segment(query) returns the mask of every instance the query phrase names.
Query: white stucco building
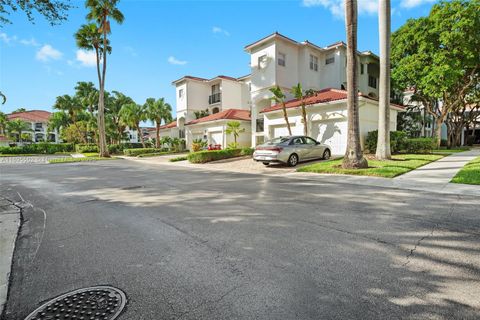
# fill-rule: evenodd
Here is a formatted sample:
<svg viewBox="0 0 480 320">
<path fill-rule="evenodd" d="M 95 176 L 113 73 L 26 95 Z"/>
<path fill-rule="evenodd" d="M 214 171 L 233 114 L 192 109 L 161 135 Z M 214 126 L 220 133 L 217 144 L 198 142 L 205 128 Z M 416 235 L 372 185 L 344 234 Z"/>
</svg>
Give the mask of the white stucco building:
<svg viewBox="0 0 480 320">
<path fill-rule="evenodd" d="M 208 109 L 210 116 L 230 109 L 249 110 L 250 119 L 242 120 L 242 126 L 249 126 L 248 135 L 249 145 L 254 146 L 274 137 L 288 134 L 285 122 L 282 115 L 280 106 L 273 106 L 271 88 L 279 86 L 287 97 L 288 112 L 293 134 L 303 134 L 303 122 L 300 115 L 299 106 L 289 91 L 300 82 L 304 91 L 309 90 L 321 91 L 309 100 L 307 109 L 309 121 L 309 135 L 318 140 L 332 145 L 333 153 L 341 154 L 345 152 L 346 144 L 346 64 L 346 43 L 338 42 L 323 48 L 307 41 L 298 42 L 278 33 L 274 33 L 246 46 L 245 50 L 250 56 L 250 75 L 239 78 L 220 76 L 210 79 L 186 76 L 171 83 L 176 87 L 177 117 L 176 127 L 178 131 L 178 136 L 187 138 L 187 148 L 193 139 L 204 137 L 209 143 L 221 143 L 222 147 L 226 146 L 227 138 L 224 132 L 224 124 L 218 126 L 218 121 L 228 119 L 196 119 L 195 112 Z M 379 58 L 369 51 L 357 53 L 359 61 L 360 120 L 362 142 L 368 131 L 378 129 L 378 104 L 376 100 L 378 96 Z M 399 106 L 391 106 L 391 131 L 396 129 L 397 112 L 403 109 Z M 173 134 L 173 129 L 165 127 L 162 134 Z M 243 136 L 242 144 L 248 144 Z M 231 114 L 225 111 L 224 115 Z"/>
<path fill-rule="evenodd" d="M 31 130 L 22 133 L 30 134 L 32 142 L 41 142 L 46 141 L 56 143 L 61 142 L 58 131 L 48 131 L 48 122 L 50 117 L 52 113 L 47 111 L 41 110 L 31 110 L 29 111 L 12 113 L 7 115 L 8 121 L 19 119 L 27 123 L 31 126 Z"/>
</svg>

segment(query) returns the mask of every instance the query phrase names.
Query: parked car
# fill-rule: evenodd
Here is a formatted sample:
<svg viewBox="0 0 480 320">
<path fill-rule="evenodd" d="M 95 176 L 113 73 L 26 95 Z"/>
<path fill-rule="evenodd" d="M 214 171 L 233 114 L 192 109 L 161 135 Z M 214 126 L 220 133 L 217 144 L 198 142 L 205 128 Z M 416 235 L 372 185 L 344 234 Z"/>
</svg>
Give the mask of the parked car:
<svg viewBox="0 0 480 320">
<path fill-rule="evenodd" d="M 315 159 L 329 159 L 331 155 L 331 148 L 327 145 L 319 142 L 308 136 L 288 136 L 273 139 L 257 146 L 253 154 L 254 161 L 262 162 L 265 166 L 271 163 L 283 163 L 293 167 L 300 163 L 298 162 Z"/>
</svg>

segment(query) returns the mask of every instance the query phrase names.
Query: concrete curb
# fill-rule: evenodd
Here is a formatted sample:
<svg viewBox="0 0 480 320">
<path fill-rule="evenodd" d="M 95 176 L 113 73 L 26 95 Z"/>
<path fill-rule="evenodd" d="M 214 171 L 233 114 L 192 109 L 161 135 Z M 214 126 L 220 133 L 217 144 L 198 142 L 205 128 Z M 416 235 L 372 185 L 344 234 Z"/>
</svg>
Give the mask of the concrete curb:
<svg viewBox="0 0 480 320">
<path fill-rule="evenodd" d="M 16 240 L 21 221 L 21 209 L 12 202 L 0 196 L 0 276 L 0 315 L 2 315 L 7 299 L 12 262 L 15 245 Z"/>
</svg>

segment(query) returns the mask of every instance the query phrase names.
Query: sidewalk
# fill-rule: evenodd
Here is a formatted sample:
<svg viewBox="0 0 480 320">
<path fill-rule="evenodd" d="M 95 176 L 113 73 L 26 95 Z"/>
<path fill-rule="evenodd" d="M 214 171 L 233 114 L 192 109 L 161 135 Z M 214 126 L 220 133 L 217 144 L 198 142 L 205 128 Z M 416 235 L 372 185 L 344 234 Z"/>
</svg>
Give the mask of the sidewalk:
<svg viewBox="0 0 480 320">
<path fill-rule="evenodd" d="M 4 198 L 0 197 L 0 275 L 0 316 L 2 313 L 7 297 L 11 267 L 15 243 L 20 222 L 20 209 L 12 204 L 13 203 Z"/>
</svg>

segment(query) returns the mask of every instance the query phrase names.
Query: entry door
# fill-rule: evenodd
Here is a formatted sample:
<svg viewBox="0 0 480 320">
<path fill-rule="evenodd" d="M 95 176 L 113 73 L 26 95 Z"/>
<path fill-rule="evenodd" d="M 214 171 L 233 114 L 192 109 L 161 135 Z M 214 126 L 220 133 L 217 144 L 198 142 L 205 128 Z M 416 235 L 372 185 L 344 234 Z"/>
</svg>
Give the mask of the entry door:
<svg viewBox="0 0 480 320">
<path fill-rule="evenodd" d="M 210 144 L 215 145 L 222 145 L 223 148 L 223 136 L 222 132 L 211 132 L 210 135 Z"/>
</svg>

